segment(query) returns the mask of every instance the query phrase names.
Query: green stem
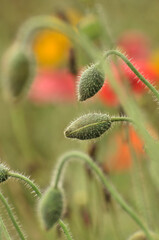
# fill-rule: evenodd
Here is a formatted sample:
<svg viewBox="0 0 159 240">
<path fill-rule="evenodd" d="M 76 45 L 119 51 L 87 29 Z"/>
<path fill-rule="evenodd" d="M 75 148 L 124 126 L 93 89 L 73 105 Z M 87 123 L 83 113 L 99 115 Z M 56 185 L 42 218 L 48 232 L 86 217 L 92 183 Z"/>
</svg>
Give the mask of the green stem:
<svg viewBox="0 0 159 240">
<path fill-rule="evenodd" d="M 118 122 L 123 121 L 132 122 L 134 121 L 130 118 L 126 117 L 122 116 L 124 117 L 111 117 L 111 122 L 117 122 L 120 121 Z"/>
<path fill-rule="evenodd" d="M 72 236 L 71 236 L 69 231 L 66 225 L 67 224 L 63 224 L 65 223 L 60 219 L 59 221 L 59 225 L 60 225 L 67 239 L 68 240 L 73 240 Z"/>
<path fill-rule="evenodd" d="M 13 172 L 8 172 L 8 176 L 11 177 L 17 178 L 21 180 L 26 182 L 33 190 L 37 195 L 39 197 L 41 197 L 41 193 L 39 189 L 33 182 L 34 181 L 32 181 L 27 177 L 21 174 Z"/>
<path fill-rule="evenodd" d="M 0 233 L 0 239 L 2 239 L 1 236 L 2 238 L 1 233 L 2 232 L 3 232 L 5 236 L 5 237 L 7 240 L 11 240 L 10 236 L 4 223 L 1 217 L 0 218 L 0 227 L 2 230 Z"/>
<path fill-rule="evenodd" d="M 116 50 L 110 50 L 106 52 L 104 56 L 104 58 L 106 58 L 111 55 L 115 55 L 121 58 L 128 66 L 135 74 L 148 88 L 152 91 L 158 100 L 159 100 L 159 93 L 155 87 L 146 79 L 143 77 L 144 76 L 140 74 L 140 73 L 133 65 L 128 59 L 127 57 L 120 52 Z"/>
<path fill-rule="evenodd" d="M 121 207 L 123 209 L 127 212 L 127 213 L 136 223 L 144 232 L 149 240 L 153 240 L 153 239 L 150 234 L 150 232 L 148 228 L 142 221 L 132 208 L 127 204 L 114 187 L 108 180 L 97 165 L 92 161 L 90 157 L 83 153 L 76 151 L 72 151 L 70 152 L 65 154 L 61 159 L 61 161 L 57 168 L 56 174 L 53 183 L 55 188 L 57 188 L 60 180 L 60 176 L 62 175 L 62 171 L 65 164 L 69 160 L 73 158 L 76 158 L 82 160 L 88 164 L 91 168 L 98 176 L 103 185 L 106 187 L 111 194 L 112 196 L 118 203 Z"/>
<path fill-rule="evenodd" d="M 0 193 L 0 199 L 3 203 L 5 207 L 12 222 L 18 233 L 21 240 L 25 240 L 25 238 L 16 220 L 9 205 L 1 192 Z"/>
</svg>

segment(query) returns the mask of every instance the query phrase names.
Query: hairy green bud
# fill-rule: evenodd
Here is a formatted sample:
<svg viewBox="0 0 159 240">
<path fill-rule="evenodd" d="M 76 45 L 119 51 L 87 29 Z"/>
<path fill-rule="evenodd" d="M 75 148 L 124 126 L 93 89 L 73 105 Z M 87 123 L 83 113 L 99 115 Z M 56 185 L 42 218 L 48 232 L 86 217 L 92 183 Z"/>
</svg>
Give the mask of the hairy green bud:
<svg viewBox="0 0 159 240">
<path fill-rule="evenodd" d="M 49 230 L 60 218 L 62 214 L 63 206 L 63 197 L 61 191 L 58 189 L 57 189 L 50 187 L 43 195 L 40 200 L 39 205 L 39 209 L 40 217 L 44 226 L 46 230 Z"/>
<path fill-rule="evenodd" d="M 8 169 L 2 164 L 0 164 L 0 183 L 1 183 L 7 180 L 8 178 Z"/>
<path fill-rule="evenodd" d="M 80 101 L 84 101 L 89 98 L 90 98 L 96 94 L 102 87 L 103 86 L 105 77 L 103 71 L 102 73 L 101 69 L 98 64 L 96 64 L 87 68 L 82 74 L 79 81 L 78 88 L 78 100 Z"/>
<path fill-rule="evenodd" d="M 65 136 L 68 138 L 74 138 L 82 140 L 86 140 L 95 138 L 99 137 L 108 130 L 111 126 L 111 119 L 108 114 L 91 113 L 82 116 L 70 124 L 65 131 Z"/>
<path fill-rule="evenodd" d="M 28 86 L 33 78 L 33 76 L 35 64 L 33 60 L 27 52 L 21 49 L 17 46 L 13 46 L 9 51 L 5 59 L 4 67 L 2 77 L 3 84 L 2 89 L 3 90 L 6 97 L 14 101 L 15 101 L 22 97 L 28 89 Z"/>
</svg>

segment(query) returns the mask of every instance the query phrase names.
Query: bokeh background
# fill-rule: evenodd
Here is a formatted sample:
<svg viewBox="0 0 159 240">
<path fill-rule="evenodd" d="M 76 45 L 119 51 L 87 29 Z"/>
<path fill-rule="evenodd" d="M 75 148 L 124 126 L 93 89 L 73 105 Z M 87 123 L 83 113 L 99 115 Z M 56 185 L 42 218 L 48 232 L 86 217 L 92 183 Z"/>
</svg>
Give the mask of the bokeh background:
<svg viewBox="0 0 159 240">
<path fill-rule="evenodd" d="M 51 179 L 53 169 L 60 155 L 67 151 L 74 149 L 84 151 L 90 154 L 108 176 L 128 202 L 145 217 L 144 206 L 148 209 L 146 218 L 152 214 L 151 207 L 153 203 L 146 198 L 154 188 L 144 167 L 145 156 L 142 141 L 132 127 L 125 130 L 125 126 L 116 126 L 111 131 L 96 142 L 85 142 L 71 141 L 65 138 L 63 132 L 70 121 L 84 113 L 92 111 L 105 112 L 112 114 L 117 114 L 122 112 L 121 106 L 110 92 L 109 99 L 104 100 L 103 94 L 85 103 L 78 103 L 75 99 L 75 87 L 80 69 L 86 64 L 90 64 L 90 59 L 80 50 L 76 48 L 66 39 L 60 40 L 59 36 L 46 32 L 46 36 L 37 35 L 33 48 L 39 62 L 37 75 L 31 91 L 23 102 L 16 104 L 8 103 L 0 93 L 0 157 L 2 162 L 7 164 L 10 168 L 30 176 L 42 189 L 46 189 Z M 115 48 L 122 43 L 136 37 L 139 49 L 144 48 L 143 56 L 136 59 L 137 65 L 144 62 L 144 72 L 158 84 L 159 76 L 159 33 L 158 29 L 159 23 L 158 13 L 159 9 L 159 1 L 138 0 L 100 0 L 96 1 L 86 0 L 73 1 L 69 0 L 62 1 L 22 0 L 0 0 L 0 61 L 2 66 L 3 56 L 14 40 L 20 26 L 31 17 L 39 15 L 54 15 L 67 20 L 73 25 L 77 25 L 88 16 L 96 15 L 96 8 L 101 7 L 104 15 L 103 24 L 108 30 Z M 77 162 L 73 162 L 68 169 L 64 183 L 66 203 L 66 210 L 63 218 L 69 225 L 75 239 L 84 239 L 88 240 L 101 239 L 125 239 L 139 228 L 132 221 L 119 207 L 112 199 L 108 191 L 102 188 L 87 166 L 82 166 Z M 36 198 L 18 182 L 9 180 L 0 187 L 12 206 L 29 240 L 64 239 L 63 235 L 60 231 L 58 226 L 47 233 L 40 227 L 36 211 Z M 157 103 L 153 101 L 152 97 L 140 89 L 134 87 L 134 94 L 137 94 L 138 104 L 145 109 L 151 123 L 150 128 L 156 137 L 159 129 L 158 122 Z M 40 36 L 43 43 L 47 42 L 47 34 L 53 42 L 48 41 L 51 51 L 58 52 L 52 60 L 44 56 L 48 49 L 41 51 L 43 45 L 39 43 Z M 111 46 L 109 37 L 100 36 L 97 40 L 92 39 L 101 50 L 107 50 Z M 16 233 L 1 204 L 0 211 L 13 239 L 17 239 Z M 76 71 L 71 73 L 70 67 L 72 52 Z M 135 157 L 129 147 L 131 143 Z M 157 218 L 154 210 L 153 221 Z M 150 184 L 150 192 L 145 188 Z M 139 188 L 143 193 L 141 198 Z M 62 54 L 64 54 L 64 58 L 61 62 Z M 154 198 L 157 192 L 153 191 Z M 51 81 L 56 83 L 51 86 Z M 136 164 L 131 164 L 134 159 Z M 132 36 L 127 38 L 122 36 Z M 109 104 L 113 100 L 114 104 Z M 3 72 L 3 66 L 0 71 Z"/>
</svg>

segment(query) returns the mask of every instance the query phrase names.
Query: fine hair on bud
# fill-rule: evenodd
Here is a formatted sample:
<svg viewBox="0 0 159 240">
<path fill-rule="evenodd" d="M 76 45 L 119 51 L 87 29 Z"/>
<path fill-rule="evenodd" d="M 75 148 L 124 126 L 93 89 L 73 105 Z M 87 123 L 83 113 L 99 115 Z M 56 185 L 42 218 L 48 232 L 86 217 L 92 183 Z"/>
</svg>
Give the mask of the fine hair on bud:
<svg viewBox="0 0 159 240">
<path fill-rule="evenodd" d="M 68 138 L 77 138 L 75 139 L 85 140 L 97 138 L 99 137 L 108 130 L 111 126 L 111 119 L 108 114 L 94 113 L 90 113 L 80 117 L 69 125 L 65 131 L 65 136 Z"/>
<path fill-rule="evenodd" d="M 40 218 L 42 222 L 43 227 L 47 230 L 48 230 L 53 227 L 55 223 L 59 220 L 62 214 L 63 208 L 63 197 L 62 192 L 58 189 L 52 188 L 54 187 L 49 187 L 46 191 L 42 196 L 39 202 L 39 206 L 38 210 L 39 212 Z"/>
<path fill-rule="evenodd" d="M 8 178 L 8 168 L 7 168 L 2 164 L 0 164 L 0 183 L 1 183 L 7 180 Z"/>
<path fill-rule="evenodd" d="M 104 83 L 105 78 L 104 73 L 98 63 L 93 65 L 89 66 L 82 74 L 79 81 L 77 88 L 78 98 L 79 101 L 85 101 L 86 99 L 90 98 L 96 94 L 102 87 Z"/>
<path fill-rule="evenodd" d="M 3 91 L 6 98 L 12 100 L 12 101 L 16 101 L 24 95 L 28 89 L 28 87 L 32 81 L 34 74 L 35 67 L 35 63 L 34 59 L 29 52 L 21 48 L 17 45 L 13 45 L 9 50 L 6 55 L 4 61 L 4 66 L 2 76 L 2 91 Z"/>
</svg>

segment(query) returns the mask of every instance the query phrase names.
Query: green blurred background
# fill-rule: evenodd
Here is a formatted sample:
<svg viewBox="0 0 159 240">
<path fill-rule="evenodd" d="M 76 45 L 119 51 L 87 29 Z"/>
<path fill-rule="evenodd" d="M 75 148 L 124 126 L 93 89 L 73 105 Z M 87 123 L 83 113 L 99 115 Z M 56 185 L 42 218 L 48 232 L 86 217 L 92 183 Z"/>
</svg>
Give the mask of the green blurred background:
<svg viewBox="0 0 159 240">
<path fill-rule="evenodd" d="M 111 113 L 117 113 L 117 109 L 110 109 L 103 105 L 99 101 L 82 104 L 76 103 L 70 104 L 57 104 L 35 105 L 28 101 L 22 103 L 17 106 L 6 103 L 0 95 L 0 157 L 2 162 L 7 164 L 13 170 L 22 172 L 30 176 L 43 190 L 47 187 L 50 181 L 53 169 L 59 156 L 68 150 L 77 149 L 88 152 L 93 143 L 85 142 L 71 141 L 65 138 L 63 133 L 65 128 L 71 120 L 84 113 L 90 111 L 108 111 Z M 71 8 L 76 9 L 84 16 L 90 12 L 94 12 L 94 8 L 95 4 L 101 4 L 105 12 L 108 26 L 115 42 L 122 32 L 133 29 L 139 30 L 149 36 L 151 40 L 153 48 L 159 47 L 159 30 L 158 32 L 159 20 L 158 16 L 159 8 L 159 0 L 150 1 L 146 0 L 114 0 L 92 1 L 83 0 L 75 1 L 68 0 L 62 1 L 44 0 L 30 0 L 26 1 L 22 0 L 0 0 L 0 59 L 14 39 L 19 28 L 25 20 L 33 16 L 44 14 L 54 15 L 58 12 L 64 12 Z M 100 185 L 85 166 L 84 169 L 78 162 L 74 162 L 68 170 L 64 185 L 66 196 L 66 212 L 64 218 L 69 225 L 75 239 L 93 240 L 98 239 L 102 240 L 107 239 L 125 239 L 138 228 L 123 211 L 112 201 L 105 200 L 105 196 Z M 29 240 L 60 239 L 65 239 L 57 226 L 47 234 L 41 229 L 36 212 L 36 198 L 30 195 L 29 190 L 25 189 L 21 183 L 10 181 L 4 183 L 1 187 L 10 204 L 14 207 L 17 216 Z M 131 171 L 120 173 L 109 176 L 126 199 L 135 207 L 134 196 L 131 189 L 132 185 L 132 176 Z M 97 158 L 99 163 L 105 161 L 105 153 L 107 149 L 108 134 L 97 143 L 98 147 Z M 17 239 L 15 231 L 2 206 L 1 205 L 0 210 L 3 214 L 3 218 L 13 239 Z M 141 104 L 143 107 L 149 105 L 151 110 L 151 97 L 147 97 Z M 118 131 L 118 126 L 111 133 Z"/>
</svg>

